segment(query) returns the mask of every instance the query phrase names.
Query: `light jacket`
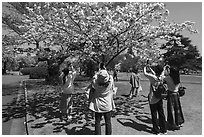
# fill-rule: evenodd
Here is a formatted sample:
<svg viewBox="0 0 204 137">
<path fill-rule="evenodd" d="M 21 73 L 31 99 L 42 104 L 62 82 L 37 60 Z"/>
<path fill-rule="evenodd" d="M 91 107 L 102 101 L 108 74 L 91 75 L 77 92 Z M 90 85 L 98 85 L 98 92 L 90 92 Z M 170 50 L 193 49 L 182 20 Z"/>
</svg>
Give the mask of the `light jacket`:
<svg viewBox="0 0 204 137">
<path fill-rule="evenodd" d="M 90 103 L 89 108 L 91 110 L 95 112 L 102 113 L 108 112 L 113 110 L 115 107 L 114 101 L 113 98 L 114 90 L 113 92 L 114 85 L 114 81 L 112 76 L 110 74 L 110 81 L 108 85 L 109 86 L 99 86 L 96 79 L 98 78 L 96 77 L 93 81 L 93 87 L 95 90 L 93 94 L 93 98 Z"/>
<path fill-rule="evenodd" d="M 74 84 L 73 83 L 76 76 L 76 71 L 70 71 L 68 75 L 66 76 L 66 80 L 64 84 L 62 86 L 62 92 L 66 94 L 73 94 L 74 92 Z"/>
</svg>

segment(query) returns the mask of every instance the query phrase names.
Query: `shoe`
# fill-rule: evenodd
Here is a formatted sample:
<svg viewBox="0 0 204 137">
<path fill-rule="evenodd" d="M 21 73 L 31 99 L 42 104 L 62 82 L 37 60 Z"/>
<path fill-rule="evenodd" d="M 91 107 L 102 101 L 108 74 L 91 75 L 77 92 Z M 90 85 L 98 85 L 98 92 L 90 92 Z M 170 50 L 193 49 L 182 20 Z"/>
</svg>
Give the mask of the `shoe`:
<svg viewBox="0 0 204 137">
<path fill-rule="evenodd" d="M 72 116 L 67 116 L 67 119 L 72 119 Z"/>
<path fill-rule="evenodd" d="M 158 135 L 160 135 L 160 132 L 159 132 L 152 130 L 151 131 L 152 133 Z"/>
<path fill-rule="evenodd" d="M 179 126 L 175 126 L 168 129 L 175 131 L 173 130 L 180 130 L 180 127 Z"/>
<path fill-rule="evenodd" d="M 181 124 L 177 126 L 182 127 L 183 127 L 183 124 Z"/>
<path fill-rule="evenodd" d="M 128 97 L 129 101 L 130 100 L 134 97 Z"/>
<path fill-rule="evenodd" d="M 175 126 L 174 129 L 175 130 L 180 130 L 180 127 L 179 126 Z"/>
</svg>

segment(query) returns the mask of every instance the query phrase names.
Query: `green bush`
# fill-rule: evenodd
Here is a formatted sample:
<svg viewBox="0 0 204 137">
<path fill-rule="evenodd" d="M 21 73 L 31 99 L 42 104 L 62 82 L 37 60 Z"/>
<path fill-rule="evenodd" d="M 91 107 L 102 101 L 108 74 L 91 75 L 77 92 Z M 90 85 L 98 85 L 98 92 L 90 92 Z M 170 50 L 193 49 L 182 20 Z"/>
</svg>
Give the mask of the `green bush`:
<svg viewBox="0 0 204 137">
<path fill-rule="evenodd" d="M 26 68 L 23 68 L 19 71 L 24 75 L 30 75 L 30 79 L 37 79 L 46 78 L 48 76 L 47 67 L 30 67 Z"/>
<path fill-rule="evenodd" d="M 32 72 L 33 67 L 25 67 L 27 68 L 22 68 L 20 69 L 20 73 L 23 75 L 30 75 L 31 70 Z"/>
<path fill-rule="evenodd" d="M 76 75 L 75 81 L 87 81 L 91 79 L 90 77 L 80 75 Z"/>
</svg>

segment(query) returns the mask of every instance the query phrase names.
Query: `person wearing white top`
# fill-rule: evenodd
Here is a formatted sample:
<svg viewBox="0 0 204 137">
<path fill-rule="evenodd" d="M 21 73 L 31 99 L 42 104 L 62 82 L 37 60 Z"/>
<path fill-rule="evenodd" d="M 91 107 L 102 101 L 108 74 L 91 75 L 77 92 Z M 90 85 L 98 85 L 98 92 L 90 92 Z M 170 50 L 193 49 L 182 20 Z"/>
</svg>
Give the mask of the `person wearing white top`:
<svg viewBox="0 0 204 137">
<path fill-rule="evenodd" d="M 139 101 L 139 94 L 142 89 L 141 84 L 140 80 L 141 82 L 141 77 L 139 73 L 138 72 L 138 67 L 133 67 L 132 72 L 130 76 L 130 80 L 131 88 L 129 96 L 130 99 L 132 99 L 134 95 Z"/>
<path fill-rule="evenodd" d="M 65 118 L 71 119 L 71 114 L 70 114 L 72 111 L 72 107 L 73 103 L 72 94 L 74 94 L 74 83 L 73 83 L 76 76 L 76 72 L 71 62 L 66 62 L 66 68 L 62 70 L 62 72 L 60 76 L 61 81 L 62 85 L 61 87 L 62 89 L 60 104 L 59 108 L 61 112 L 63 118 L 65 115 Z"/>
</svg>

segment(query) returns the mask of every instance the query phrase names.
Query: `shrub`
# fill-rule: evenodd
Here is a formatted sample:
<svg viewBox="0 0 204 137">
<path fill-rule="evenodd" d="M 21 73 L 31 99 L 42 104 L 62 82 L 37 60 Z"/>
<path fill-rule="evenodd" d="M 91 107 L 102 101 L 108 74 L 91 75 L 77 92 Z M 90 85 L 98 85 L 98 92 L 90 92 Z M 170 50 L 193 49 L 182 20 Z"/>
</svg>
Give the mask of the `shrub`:
<svg viewBox="0 0 204 137">
<path fill-rule="evenodd" d="M 19 71 L 24 75 L 30 75 L 30 79 L 37 79 L 46 78 L 48 76 L 47 67 L 31 67 L 27 68 L 23 68 Z"/>
<path fill-rule="evenodd" d="M 30 73 L 33 68 L 34 67 L 25 67 L 27 68 L 22 68 L 20 69 L 20 73 L 23 75 L 30 75 Z"/>
<path fill-rule="evenodd" d="M 35 68 L 31 71 L 30 75 L 30 79 L 35 79 L 46 78 L 48 75 L 47 68 L 45 67 L 33 67 Z"/>
</svg>

